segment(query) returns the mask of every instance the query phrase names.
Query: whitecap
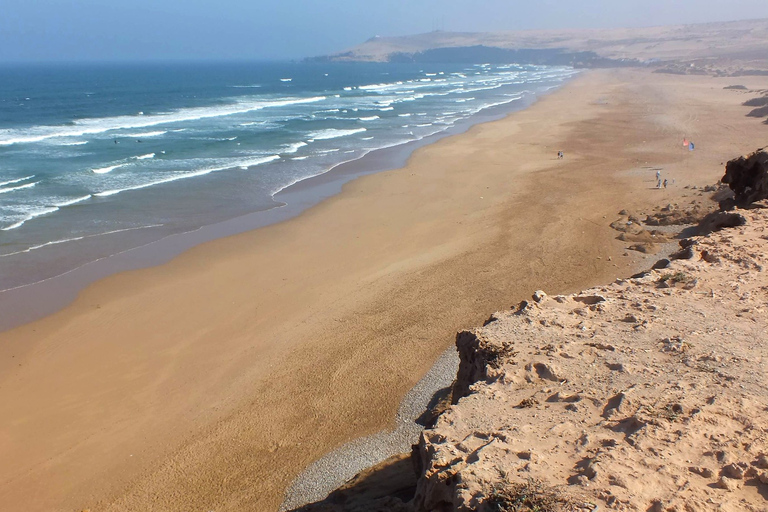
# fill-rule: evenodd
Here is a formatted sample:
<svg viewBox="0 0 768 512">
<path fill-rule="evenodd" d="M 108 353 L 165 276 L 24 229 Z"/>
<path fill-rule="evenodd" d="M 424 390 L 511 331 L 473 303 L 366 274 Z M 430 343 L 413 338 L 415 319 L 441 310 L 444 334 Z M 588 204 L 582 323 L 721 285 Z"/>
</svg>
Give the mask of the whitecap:
<svg viewBox="0 0 768 512">
<path fill-rule="evenodd" d="M 375 115 L 374 116 L 360 117 L 359 120 L 365 122 L 372 121 L 380 119 L 380 117 Z"/>
<path fill-rule="evenodd" d="M 0 229 L 4 231 L 7 231 L 19 228 L 27 222 L 35 218 L 55 212 L 60 209 L 57 207 L 46 207 L 46 208 L 35 210 L 28 214 L 24 219 L 13 224 Z"/>
<path fill-rule="evenodd" d="M 77 137 L 90 134 L 97 134 L 119 129 L 144 128 L 159 125 L 235 115 L 264 109 L 309 103 L 313 103 L 325 100 L 325 95 L 305 98 L 256 99 L 250 98 L 244 98 L 236 100 L 229 104 L 204 107 L 198 107 L 183 109 L 168 113 L 148 115 L 131 115 L 102 118 L 92 118 L 76 120 L 67 125 L 50 126 L 46 125 L 20 129 L 0 129 L 0 146 L 24 143 L 32 143 L 52 138 L 65 137 Z"/>
<path fill-rule="evenodd" d="M 22 178 L 15 179 L 3 182 L 0 182 L 0 187 L 29 180 L 35 177 L 35 175 L 31 175 L 26 177 Z"/>
<path fill-rule="evenodd" d="M 89 199 L 93 196 L 89 195 L 84 196 L 58 203 L 53 206 L 60 208 L 76 204 Z"/>
<path fill-rule="evenodd" d="M 100 174 L 105 174 L 125 165 L 127 165 L 123 163 L 121 164 L 117 164 L 101 168 L 93 169 L 92 170 L 93 173 Z"/>
<path fill-rule="evenodd" d="M 332 139 L 349 136 L 358 133 L 362 133 L 368 130 L 365 128 L 360 128 L 356 129 L 350 129 L 346 130 L 338 129 L 328 129 L 319 131 L 312 134 L 309 136 L 314 140 L 325 140 Z"/>
<path fill-rule="evenodd" d="M 136 160 L 140 160 L 151 159 L 155 157 L 155 153 L 148 153 L 150 154 L 139 155 L 141 156 L 137 156 L 131 157 Z"/>
<path fill-rule="evenodd" d="M 167 133 L 167 131 L 151 131 L 147 132 L 134 133 L 122 134 L 117 134 L 116 137 L 144 138 L 153 137 L 163 135 Z"/>
<path fill-rule="evenodd" d="M 285 149 L 282 153 L 291 154 L 296 153 L 300 148 L 309 145 L 305 142 L 302 141 L 291 144 L 284 145 Z"/>
<path fill-rule="evenodd" d="M 31 183 L 14 187 L 10 187 L 0 188 L 0 194 L 2 194 L 16 191 L 31 188 L 41 182 L 33 182 L 35 183 Z"/>
<path fill-rule="evenodd" d="M 115 195 L 123 192 L 142 189 L 175 181 L 202 176 L 214 172 L 238 168 L 245 170 L 249 168 L 280 159 L 279 155 L 272 155 L 270 156 L 229 163 L 225 165 L 197 170 L 198 171 L 176 173 L 172 176 L 151 182 L 138 184 L 120 189 L 107 190 L 94 194 L 94 196 L 105 197 Z"/>
</svg>

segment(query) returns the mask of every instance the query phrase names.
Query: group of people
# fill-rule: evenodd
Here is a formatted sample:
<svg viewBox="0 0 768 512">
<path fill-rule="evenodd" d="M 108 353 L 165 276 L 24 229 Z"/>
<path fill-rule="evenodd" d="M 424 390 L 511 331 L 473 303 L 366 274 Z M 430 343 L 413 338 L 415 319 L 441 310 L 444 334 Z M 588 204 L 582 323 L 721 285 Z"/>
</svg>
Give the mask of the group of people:
<svg viewBox="0 0 768 512">
<path fill-rule="evenodd" d="M 662 182 L 661 175 L 661 170 L 657 170 L 656 173 L 657 185 L 656 189 L 661 189 L 662 187 L 666 189 L 668 185 L 668 180 L 666 179 L 665 178 Z"/>
</svg>

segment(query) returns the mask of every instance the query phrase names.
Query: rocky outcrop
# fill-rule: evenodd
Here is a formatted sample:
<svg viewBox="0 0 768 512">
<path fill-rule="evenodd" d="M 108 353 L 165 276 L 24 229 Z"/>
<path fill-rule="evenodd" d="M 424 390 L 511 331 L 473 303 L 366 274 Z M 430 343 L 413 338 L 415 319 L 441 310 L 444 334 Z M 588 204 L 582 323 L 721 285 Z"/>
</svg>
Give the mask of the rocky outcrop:
<svg viewBox="0 0 768 512">
<path fill-rule="evenodd" d="M 548 296 L 542 292 L 511 310 L 497 313 L 481 328 L 461 332 L 456 339 L 462 362 L 454 391 L 455 404 L 439 417 L 434 427 L 424 431 L 415 452 L 420 473 L 415 496 L 410 506 L 413 511 L 467 511 L 516 510 L 511 505 L 534 486 L 551 506 L 540 510 L 765 510 L 768 505 L 768 390 L 765 383 L 768 354 L 768 272 L 768 214 L 763 210 L 737 211 L 739 222 L 728 216 L 722 226 L 738 225 L 685 241 L 679 257 L 639 276 L 569 296 Z"/>
<path fill-rule="evenodd" d="M 729 161 L 726 166 L 726 172 L 721 181 L 729 186 L 735 195 L 734 199 L 721 202 L 721 209 L 731 209 L 735 206 L 745 207 L 755 202 L 768 199 L 768 153 L 761 149 L 746 157 L 742 157 Z"/>
</svg>

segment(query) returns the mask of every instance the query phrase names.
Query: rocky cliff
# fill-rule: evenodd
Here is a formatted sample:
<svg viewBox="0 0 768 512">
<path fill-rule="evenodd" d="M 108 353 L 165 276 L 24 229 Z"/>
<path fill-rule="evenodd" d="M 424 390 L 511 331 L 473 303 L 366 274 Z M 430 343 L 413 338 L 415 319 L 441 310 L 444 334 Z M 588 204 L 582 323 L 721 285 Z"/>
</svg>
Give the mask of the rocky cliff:
<svg viewBox="0 0 768 512">
<path fill-rule="evenodd" d="M 768 210 L 750 210 L 719 219 L 729 224 L 745 224 L 684 241 L 676 259 L 641 275 L 569 296 L 548 296 L 541 291 L 512 310 L 496 313 L 484 327 L 460 333 L 456 339 L 462 362 L 455 388 L 461 398 L 423 433 L 416 451 L 420 475 L 412 509 L 420 511 L 577 510 L 611 509 L 640 511 L 761 510 L 768 509 L 768 365 L 768 254 Z M 542 499 L 540 508 L 513 508 L 526 500 Z"/>
</svg>

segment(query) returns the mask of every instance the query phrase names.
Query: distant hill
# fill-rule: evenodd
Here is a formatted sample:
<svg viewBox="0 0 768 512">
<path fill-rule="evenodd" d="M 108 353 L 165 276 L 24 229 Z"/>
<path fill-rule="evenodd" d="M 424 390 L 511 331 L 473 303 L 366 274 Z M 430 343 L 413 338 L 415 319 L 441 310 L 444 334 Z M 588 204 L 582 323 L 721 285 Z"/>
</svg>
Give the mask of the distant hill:
<svg viewBox="0 0 768 512">
<path fill-rule="evenodd" d="M 430 62 L 438 61 L 445 62 L 467 59 L 489 61 L 496 59 L 548 63 L 552 60 L 589 67 L 627 63 L 653 63 L 657 65 L 671 63 L 690 62 L 694 67 L 719 66 L 734 66 L 742 68 L 768 69 L 768 19 L 730 22 L 628 29 L 572 30 L 549 30 L 485 33 L 460 33 L 439 31 L 410 36 L 392 37 L 375 37 L 349 50 L 333 55 L 318 57 L 311 60 L 382 62 L 395 61 Z"/>
</svg>

